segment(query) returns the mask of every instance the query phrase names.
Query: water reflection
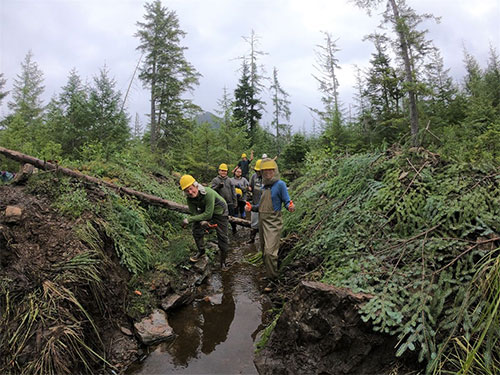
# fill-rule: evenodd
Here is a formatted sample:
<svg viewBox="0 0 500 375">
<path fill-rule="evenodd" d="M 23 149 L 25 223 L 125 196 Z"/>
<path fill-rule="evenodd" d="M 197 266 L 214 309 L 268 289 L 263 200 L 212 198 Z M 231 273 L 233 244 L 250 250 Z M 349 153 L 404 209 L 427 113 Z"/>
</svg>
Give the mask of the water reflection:
<svg viewBox="0 0 500 375">
<path fill-rule="evenodd" d="M 200 305 L 201 314 L 203 318 L 201 327 L 202 333 L 202 340 L 201 351 L 205 354 L 211 353 L 217 345 L 226 340 L 230 326 L 233 321 L 235 313 L 235 305 L 233 297 L 232 282 L 232 278 L 230 273 L 227 272 L 222 274 L 223 292 L 221 302 L 220 304 L 211 305 L 214 301 L 209 302 L 205 301 Z"/>
<path fill-rule="evenodd" d="M 260 269 L 240 260 L 246 253 L 252 252 L 251 248 L 246 248 L 232 254 L 238 261 L 228 272 L 216 273 L 212 275 L 205 286 L 206 297 L 169 314 L 169 322 L 177 336 L 174 341 L 161 344 L 148 356 L 144 362 L 134 369 L 130 369 L 129 374 L 231 374 L 237 373 L 252 374 L 257 373 L 253 364 L 254 344 L 256 333 L 261 329 L 262 311 L 270 306 L 262 306 L 258 286 L 261 275 Z"/>
<path fill-rule="evenodd" d="M 235 303 L 233 295 L 233 286 L 232 282 L 233 276 L 231 273 L 222 273 L 222 276 L 215 276 L 212 280 L 211 288 L 216 288 L 215 293 L 206 297 L 206 298 L 184 307 L 175 313 L 169 316 L 169 322 L 177 336 L 174 342 L 161 344 L 161 351 L 168 351 L 172 356 L 172 361 L 175 365 L 182 366 L 187 366 L 190 360 L 198 357 L 200 352 L 207 355 L 214 351 L 218 344 L 226 341 L 230 327 L 235 315 Z"/>
</svg>

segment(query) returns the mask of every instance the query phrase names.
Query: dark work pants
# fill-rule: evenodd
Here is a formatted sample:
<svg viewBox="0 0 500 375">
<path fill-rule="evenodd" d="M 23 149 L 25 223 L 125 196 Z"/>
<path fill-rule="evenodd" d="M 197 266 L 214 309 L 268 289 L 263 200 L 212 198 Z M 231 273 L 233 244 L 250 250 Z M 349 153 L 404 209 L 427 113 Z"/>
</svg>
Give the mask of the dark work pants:
<svg viewBox="0 0 500 375">
<path fill-rule="evenodd" d="M 220 261 L 221 265 L 225 264 L 228 251 L 229 251 L 228 224 L 228 216 L 214 214 L 209 222 L 212 224 L 217 224 L 216 233 L 217 235 L 218 245 L 220 252 Z M 204 242 L 205 229 L 201 226 L 200 222 L 193 222 L 193 236 L 199 252 L 201 254 L 205 254 L 205 240 Z"/>
<path fill-rule="evenodd" d="M 229 215 L 234 217 L 238 217 L 237 207 L 233 207 L 235 206 L 231 204 L 228 204 L 228 207 Z M 233 233 L 236 233 L 237 230 L 236 225 L 235 223 L 231 223 Z"/>
</svg>

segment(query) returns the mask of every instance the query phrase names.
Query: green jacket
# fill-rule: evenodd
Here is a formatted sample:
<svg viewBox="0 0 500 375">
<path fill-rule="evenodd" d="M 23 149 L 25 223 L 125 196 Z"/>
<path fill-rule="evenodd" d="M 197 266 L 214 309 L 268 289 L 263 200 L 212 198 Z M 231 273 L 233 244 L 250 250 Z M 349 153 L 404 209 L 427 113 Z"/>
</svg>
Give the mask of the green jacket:
<svg viewBox="0 0 500 375">
<path fill-rule="evenodd" d="M 199 195 L 195 198 L 187 198 L 188 207 L 190 212 L 193 216 L 188 217 L 188 222 L 192 222 L 207 221 L 211 219 L 214 214 L 223 215 L 227 216 L 228 212 L 227 205 L 224 199 L 215 191 L 209 187 L 204 187 L 200 185 L 199 188 Z"/>
</svg>

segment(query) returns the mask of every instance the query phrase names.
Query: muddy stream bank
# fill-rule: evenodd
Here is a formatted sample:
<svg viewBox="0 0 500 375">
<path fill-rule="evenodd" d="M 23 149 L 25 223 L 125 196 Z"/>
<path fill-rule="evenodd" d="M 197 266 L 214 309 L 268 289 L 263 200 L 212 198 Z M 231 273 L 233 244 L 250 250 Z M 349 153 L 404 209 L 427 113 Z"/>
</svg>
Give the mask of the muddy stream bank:
<svg viewBox="0 0 500 375">
<path fill-rule="evenodd" d="M 175 339 L 149 348 L 149 355 L 140 362 L 132 365 L 126 373 L 130 375 L 165 374 L 258 374 L 253 362 L 256 341 L 259 333 L 264 327 L 262 322 L 263 314 L 271 308 L 271 303 L 267 296 L 261 294 L 264 272 L 262 267 L 253 265 L 245 260 L 245 256 L 254 254 L 258 251 L 254 245 L 246 245 L 247 230 L 240 229 L 238 235 L 232 239 L 231 253 L 227 256 L 232 265 L 228 270 L 223 272 L 216 266 L 200 288 L 197 298 L 190 304 L 168 313 L 168 321 L 175 334 Z"/>
</svg>

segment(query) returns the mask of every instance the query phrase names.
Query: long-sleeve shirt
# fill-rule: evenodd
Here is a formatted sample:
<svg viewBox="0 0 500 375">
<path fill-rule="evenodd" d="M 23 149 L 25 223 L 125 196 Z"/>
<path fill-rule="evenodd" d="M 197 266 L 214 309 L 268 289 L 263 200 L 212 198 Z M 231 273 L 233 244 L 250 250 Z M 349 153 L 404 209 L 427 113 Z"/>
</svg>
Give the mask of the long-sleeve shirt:
<svg viewBox="0 0 500 375">
<path fill-rule="evenodd" d="M 237 166 L 241 168 L 242 172 L 242 176 L 246 177 L 247 176 L 248 176 L 249 171 L 249 167 L 253 159 L 253 158 L 249 160 L 241 160 L 239 161 Z"/>
<path fill-rule="evenodd" d="M 284 181 L 280 180 L 271 185 L 267 185 L 262 187 L 262 195 L 265 189 L 271 189 L 271 197 L 274 211 L 281 211 L 283 203 L 286 209 L 288 209 L 290 203 L 290 199 L 286 185 Z M 253 205 L 251 210 L 257 212 L 260 204 L 260 201 L 259 204 Z"/>
<path fill-rule="evenodd" d="M 214 214 L 223 215 L 228 215 L 228 209 L 225 200 L 214 190 L 208 187 L 199 188 L 199 193 L 197 197 L 193 198 L 188 197 L 187 200 L 188 207 L 190 212 L 193 216 L 188 217 L 188 222 L 192 222 L 207 221 L 211 219 Z"/>
<path fill-rule="evenodd" d="M 233 177 L 231 179 L 235 188 L 240 188 L 242 191 L 242 195 L 240 199 L 241 200 L 245 201 L 246 199 L 246 192 L 249 185 L 249 184 L 248 180 L 244 177 L 240 177 L 240 178 Z"/>
<path fill-rule="evenodd" d="M 262 183 L 262 177 L 257 174 L 259 173 L 256 173 L 251 176 L 250 180 L 249 185 L 252 191 L 252 203 L 254 204 L 258 204 L 260 200 L 261 195 Z"/>
<path fill-rule="evenodd" d="M 228 205 L 237 206 L 237 199 L 234 185 L 230 177 L 221 178 L 219 175 L 212 180 L 211 184 L 211 188 L 223 197 Z"/>
</svg>

